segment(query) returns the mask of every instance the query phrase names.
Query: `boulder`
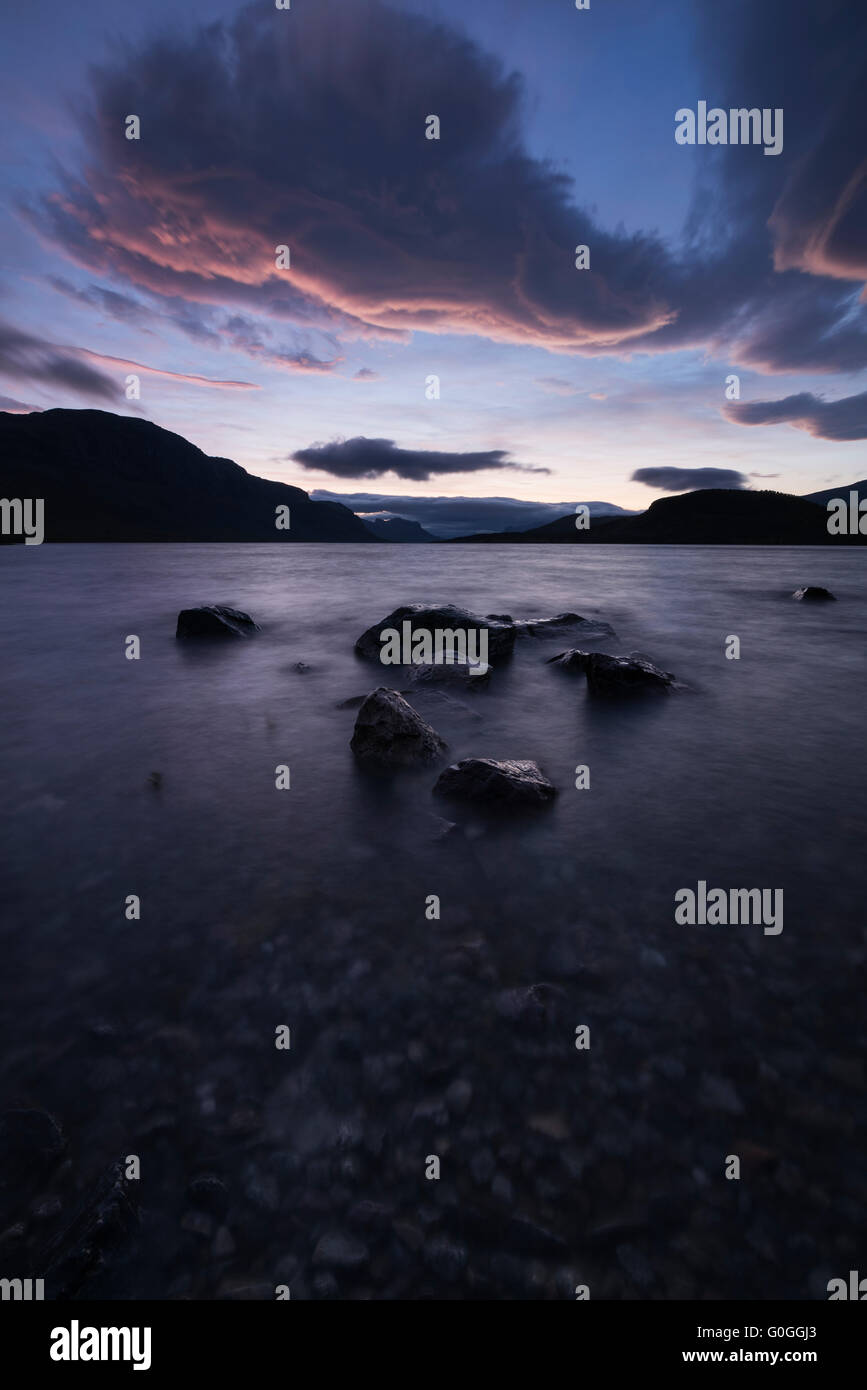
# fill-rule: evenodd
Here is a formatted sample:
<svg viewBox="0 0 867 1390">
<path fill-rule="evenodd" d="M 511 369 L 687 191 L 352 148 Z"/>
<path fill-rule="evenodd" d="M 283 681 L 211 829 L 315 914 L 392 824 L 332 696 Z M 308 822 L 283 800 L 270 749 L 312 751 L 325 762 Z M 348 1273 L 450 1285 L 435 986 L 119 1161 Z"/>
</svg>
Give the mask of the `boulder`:
<svg viewBox="0 0 867 1390">
<path fill-rule="evenodd" d="M 403 622 L 410 622 L 412 631 L 454 631 L 487 630 L 488 657 L 492 660 L 502 659 L 511 655 L 516 635 L 513 624 L 481 617 L 454 605 L 437 606 L 421 604 L 400 606 L 382 620 L 365 631 L 355 643 L 355 651 L 365 659 L 379 661 L 382 649 L 381 633 L 387 629 L 395 629 L 401 634 Z"/>
<path fill-rule="evenodd" d="M 246 636 L 257 630 L 258 626 L 248 614 L 223 605 L 206 605 L 184 610 L 178 614 L 176 637 L 229 637 Z"/>
<path fill-rule="evenodd" d="M 447 747 L 444 741 L 396 690 L 380 687 L 367 696 L 359 710 L 350 746 L 358 760 L 391 767 L 406 766 L 433 761 L 444 753 Z"/>
<path fill-rule="evenodd" d="M 443 771 L 434 787 L 434 794 L 472 801 L 492 802 L 509 806 L 545 804 L 556 796 L 557 790 L 535 762 L 510 760 L 500 761 L 488 758 L 468 758 L 450 766 Z"/>
<path fill-rule="evenodd" d="M 835 596 L 825 588 L 820 586 L 808 586 L 797 589 L 793 594 L 792 598 L 798 601 L 836 601 Z"/>
<path fill-rule="evenodd" d="M 677 685 L 675 677 L 670 673 L 663 671 L 641 656 L 612 656 L 602 653 L 589 653 L 573 648 L 549 660 L 565 669 L 585 673 L 589 691 L 593 694 L 609 696 L 650 692 L 666 692 Z"/>
</svg>

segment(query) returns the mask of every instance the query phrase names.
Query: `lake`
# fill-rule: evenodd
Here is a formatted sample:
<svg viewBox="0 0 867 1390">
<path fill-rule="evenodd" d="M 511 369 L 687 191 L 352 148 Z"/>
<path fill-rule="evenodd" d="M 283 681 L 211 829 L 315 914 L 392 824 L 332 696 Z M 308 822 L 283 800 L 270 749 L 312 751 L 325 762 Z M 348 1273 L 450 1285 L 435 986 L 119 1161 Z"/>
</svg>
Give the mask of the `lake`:
<svg viewBox="0 0 867 1390">
<path fill-rule="evenodd" d="M 864 1136 L 864 693 L 867 688 L 867 569 L 858 549 L 716 547 L 227 545 L 16 546 L 0 549 L 3 600 L 0 726 L 4 773 L 4 1097 L 55 1116 L 69 1148 L 26 1199 L 20 1262 L 37 1265 L 107 1164 L 127 1153 L 141 1156 L 139 1234 L 80 1289 L 80 1297 L 268 1297 L 282 1280 L 296 1297 L 569 1297 L 582 1280 L 596 1297 L 825 1297 L 823 1279 L 847 1272 L 867 1203 L 852 1152 Z M 644 654 L 691 688 L 615 707 L 587 697 L 585 680 L 545 664 L 572 639 L 523 637 L 484 690 L 407 697 L 450 745 L 447 762 L 471 756 L 536 760 L 560 791 L 552 806 L 533 816 L 483 817 L 431 796 L 438 768 L 375 776 L 357 766 L 349 747 L 356 710 L 337 706 L 382 684 L 403 688 L 399 671 L 356 658 L 354 640 L 401 603 L 438 602 L 527 619 L 571 611 L 612 624 L 618 635 L 593 649 Z M 674 894 L 697 884 L 783 891 L 784 930 L 768 936 L 759 925 L 676 925 Z M 251 614 L 262 630 L 251 639 L 201 646 L 175 640 L 177 611 L 201 603 L 225 603 Z M 805 583 L 828 586 L 838 603 L 807 605 L 790 598 Z M 723 1177 L 729 1154 L 742 1157 L 740 1182 Z M 277 766 L 291 767 L 291 790 L 275 790 Z M 291 1049 L 274 1048 L 277 1026 L 291 1027 Z M 141 638 L 141 660 L 124 657 L 129 634 Z M 141 920 L 126 920 L 128 895 L 141 898 Z M 590 1027 L 590 1049 L 575 1049 L 576 1026 Z M 425 916 L 428 895 L 440 897 L 440 919 Z M 440 1157 L 441 1178 L 424 1175 L 430 1154 Z M 589 767 L 589 789 L 576 789 L 576 767 Z M 730 636 L 740 638 L 740 660 L 725 658 Z"/>
</svg>

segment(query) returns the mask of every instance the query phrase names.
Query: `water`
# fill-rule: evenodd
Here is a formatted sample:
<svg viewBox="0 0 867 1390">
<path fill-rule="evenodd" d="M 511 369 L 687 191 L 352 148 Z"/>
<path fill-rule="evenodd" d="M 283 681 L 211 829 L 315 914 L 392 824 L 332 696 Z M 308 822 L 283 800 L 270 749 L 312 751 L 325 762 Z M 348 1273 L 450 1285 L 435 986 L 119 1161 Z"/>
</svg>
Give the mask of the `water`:
<svg viewBox="0 0 867 1390">
<path fill-rule="evenodd" d="M 603 978 L 611 1078 L 660 1054 L 693 1057 L 697 1106 L 708 1105 L 706 1074 L 735 1077 L 751 1142 L 770 1127 L 754 1069 L 776 1052 L 847 1059 L 858 1053 L 854 983 L 863 966 L 863 848 L 867 823 L 862 763 L 867 574 L 859 551 L 785 548 L 90 545 L 3 548 L 0 732 L 4 760 L 4 1094 L 50 1108 L 93 1146 L 69 1176 L 70 1191 L 165 1109 L 183 1136 L 158 1159 L 179 1185 L 216 1121 L 208 1097 L 228 1087 L 227 1113 L 259 1106 L 261 1152 L 274 1154 L 281 1082 L 260 1054 L 291 1001 L 306 1027 L 308 1094 L 286 1103 L 339 1120 L 362 1095 L 347 1081 L 346 1104 L 317 1095 L 316 1047 L 333 1027 L 382 1028 L 376 1055 L 406 1054 L 416 993 L 423 1048 L 436 1050 L 434 1015 L 460 976 L 455 950 L 483 962 L 467 988 L 467 1016 L 478 1017 L 475 1087 L 494 1079 L 496 991 L 544 978 L 566 992 L 565 1063 L 574 1073 L 569 1037 L 590 1007 L 568 953 L 581 952 L 591 984 Z M 338 703 L 401 679 L 354 656 L 354 639 L 400 603 L 447 602 L 524 619 L 570 610 L 611 623 L 618 636 L 596 649 L 641 652 L 689 684 L 691 691 L 614 710 L 588 700 L 584 681 L 544 664 L 570 640 L 524 638 L 484 691 L 413 701 L 449 744 L 451 760 L 473 755 L 537 760 L 560 790 L 554 806 L 538 815 L 493 823 L 432 798 L 436 768 L 377 778 L 356 767 L 349 746 L 355 714 Z M 673 893 L 704 878 L 709 886 L 782 888 L 785 930 L 773 938 L 756 926 L 676 927 Z M 263 629 L 254 639 L 203 647 L 175 641 L 176 612 L 199 603 L 226 603 L 250 613 Z M 820 1132 L 802 1144 L 805 1181 L 833 1186 L 834 1144 Z M 524 1123 L 491 1091 L 491 1112 L 520 1149 Z M 629 1293 L 629 1278 L 606 1264 L 611 1296 L 665 1296 L 666 1284 Z M 410 1107 L 419 1099 L 409 1076 L 392 1101 L 361 1105 L 365 1114 Z M 229 1260 L 200 1288 L 181 1257 L 178 1290 L 213 1296 Z M 839 602 L 808 606 L 789 597 L 801 584 L 827 585 Z M 150 1280 L 168 1279 L 162 1260 L 174 1237 L 154 1237 Z M 434 815 L 458 821 L 462 834 L 437 842 Z M 118 1040 L 98 1062 L 89 1050 L 99 1029 Z M 534 1186 L 525 1215 L 556 1220 Z M 268 1260 L 265 1235 L 244 1254 L 245 1267 Z M 777 1270 L 768 1292 L 804 1297 Z M 426 895 L 442 898 L 442 922 L 425 919 Z M 140 636 L 142 660 L 125 660 L 126 635 Z M 127 895 L 141 896 L 141 921 L 125 920 Z M 275 790 L 275 768 L 290 765 L 291 791 Z M 590 767 L 590 790 L 574 789 L 576 765 Z M 740 637 L 741 660 L 725 659 L 727 636 Z M 151 1287 L 132 1265 L 131 1293 Z M 398 1021 L 384 1023 L 397 1000 L 409 1000 Z M 311 1137 L 301 1144 L 302 1163 L 319 1150 Z M 593 1103 L 617 1110 L 604 1087 Z"/>
</svg>

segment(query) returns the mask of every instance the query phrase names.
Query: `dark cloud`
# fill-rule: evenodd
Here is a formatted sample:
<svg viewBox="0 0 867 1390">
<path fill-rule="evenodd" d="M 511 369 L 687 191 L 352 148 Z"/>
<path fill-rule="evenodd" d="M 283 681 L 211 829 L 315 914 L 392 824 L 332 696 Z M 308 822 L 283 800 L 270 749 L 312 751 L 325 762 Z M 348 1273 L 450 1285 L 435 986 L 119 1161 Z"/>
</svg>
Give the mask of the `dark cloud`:
<svg viewBox="0 0 867 1390">
<path fill-rule="evenodd" d="M 313 445 L 292 454 L 291 458 L 307 469 L 325 472 L 341 478 L 375 478 L 388 473 L 416 481 L 427 481 L 432 475 L 459 474 L 488 470 L 505 470 L 546 475 L 551 471 L 545 468 L 520 465 L 508 461 L 508 454 L 502 450 L 463 453 L 439 451 L 402 449 L 389 439 L 371 439 L 360 436 L 354 438 Z"/>
<path fill-rule="evenodd" d="M 378 379 L 380 374 L 368 368 L 364 367 L 354 373 L 353 380 L 366 381 Z"/>
<path fill-rule="evenodd" d="M 0 395 L 0 411 L 16 414 L 33 413 L 41 413 L 41 407 L 19 401 L 15 398 L 4 395 Z"/>
<path fill-rule="evenodd" d="M 574 512 L 577 503 L 568 501 L 545 503 L 505 497 L 420 497 L 363 493 L 342 494 L 316 488 L 310 495 L 315 500 L 340 502 L 362 516 L 386 512 L 416 521 L 434 535 L 447 538 L 485 532 L 530 529 Z M 611 504 L 590 502 L 591 516 L 630 514 Z"/>
<path fill-rule="evenodd" d="M 258 2 L 229 24 L 211 23 L 184 37 L 166 37 L 94 72 L 92 100 L 82 116 L 85 167 L 28 209 L 35 224 L 80 264 L 141 290 L 202 304 L 243 306 L 338 336 L 404 336 L 413 329 L 471 334 L 568 353 L 654 352 L 702 346 L 760 370 L 856 370 L 867 366 L 867 321 L 853 285 L 865 272 L 865 179 L 857 131 L 865 129 L 867 12 L 861 6 L 793 0 L 730 0 L 726 5 L 689 7 L 698 27 L 696 92 L 726 107 L 751 103 L 785 110 L 784 154 L 724 147 L 706 151 L 685 240 L 675 249 L 648 232 L 607 232 L 585 208 L 598 190 L 582 187 L 526 151 L 522 81 L 451 27 L 372 0 L 320 0 L 286 14 Z M 140 141 L 124 139 L 124 118 L 132 110 L 143 120 Z M 441 141 L 424 140 L 424 119 L 432 111 L 443 121 Z M 591 271 L 575 271 L 574 247 L 591 246 Z M 291 270 L 275 270 L 275 244 L 291 246 Z"/>
<path fill-rule="evenodd" d="M 47 276 L 46 281 L 56 291 L 75 301 L 97 309 L 111 317 L 123 322 L 141 325 L 142 321 L 153 316 L 152 310 L 132 297 L 93 283 L 83 288 L 77 288 L 61 276 Z"/>
<path fill-rule="evenodd" d="M 11 325 L 0 322 L 0 375 L 28 381 L 35 384 L 71 391 L 82 396 L 98 400 L 117 401 L 120 395 L 118 381 L 79 360 L 70 351 L 20 330 Z"/>
<path fill-rule="evenodd" d="M 728 419 L 745 426 L 787 423 L 815 437 L 835 441 L 853 441 L 867 438 L 867 392 L 831 401 L 827 401 L 808 392 L 802 392 L 774 401 L 728 403 L 722 410 Z"/>
<path fill-rule="evenodd" d="M 631 479 L 653 488 L 671 492 L 677 492 L 713 488 L 731 489 L 746 487 L 747 478 L 739 471 L 713 467 L 699 468 L 684 468 L 669 466 L 640 468 L 632 473 Z"/>
</svg>

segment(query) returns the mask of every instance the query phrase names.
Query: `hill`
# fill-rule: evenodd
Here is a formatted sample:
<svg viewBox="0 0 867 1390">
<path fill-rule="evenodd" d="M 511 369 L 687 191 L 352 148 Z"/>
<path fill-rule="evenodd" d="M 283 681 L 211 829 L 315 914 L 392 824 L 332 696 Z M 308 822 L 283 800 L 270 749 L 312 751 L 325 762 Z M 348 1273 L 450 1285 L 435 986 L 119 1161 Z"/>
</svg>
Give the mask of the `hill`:
<svg viewBox="0 0 867 1390">
<path fill-rule="evenodd" d="M 643 514 L 623 518 L 592 520 L 588 530 L 576 530 L 574 516 L 565 517 L 523 533 L 481 534 L 460 539 L 480 543 L 563 543 L 803 545 L 816 544 L 835 545 L 865 543 L 865 536 L 829 536 L 825 509 L 812 500 L 771 491 L 707 489 L 656 500 Z"/>
<path fill-rule="evenodd" d="M 59 542 L 116 541 L 335 541 L 376 543 L 376 538 L 350 510 L 335 502 L 313 502 L 301 488 L 255 477 L 229 459 L 208 456 L 187 440 L 148 421 L 95 410 L 55 409 L 23 415 L 0 412 L 0 497 L 45 499 L 45 540 Z M 277 507 L 289 507 L 289 529 L 276 529 Z M 1 542 L 16 542 L 18 537 L 0 536 Z"/>
</svg>

